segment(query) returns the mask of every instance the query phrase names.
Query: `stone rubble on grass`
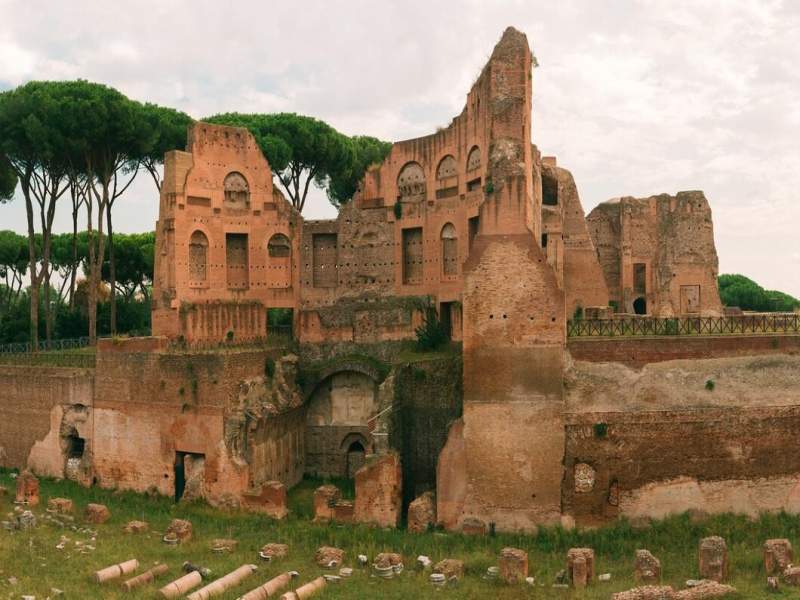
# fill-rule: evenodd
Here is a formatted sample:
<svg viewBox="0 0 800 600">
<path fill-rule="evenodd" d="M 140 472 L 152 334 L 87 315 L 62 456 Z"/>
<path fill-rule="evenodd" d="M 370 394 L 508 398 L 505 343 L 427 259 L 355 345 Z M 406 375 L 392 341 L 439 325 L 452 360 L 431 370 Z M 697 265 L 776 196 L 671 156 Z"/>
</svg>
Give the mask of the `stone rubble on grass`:
<svg viewBox="0 0 800 600">
<path fill-rule="evenodd" d="M 793 563 L 793 551 L 791 543 L 788 539 L 770 539 L 765 542 L 763 547 L 765 571 L 767 575 L 773 575 L 777 573 L 781 573 Z"/>
<path fill-rule="evenodd" d="M 234 551 L 238 545 L 238 541 L 233 539 L 217 538 L 212 540 L 210 545 L 212 552 L 219 553 L 229 553 Z"/>
<path fill-rule="evenodd" d="M 791 586 L 796 586 L 800 585 L 800 566 L 789 565 L 784 569 L 783 574 L 784 581 Z"/>
<path fill-rule="evenodd" d="M 418 533 L 422 533 L 427 531 L 435 525 L 436 521 L 436 501 L 433 492 L 426 492 L 410 503 L 408 508 L 407 527 L 408 531 Z"/>
<path fill-rule="evenodd" d="M 779 578 L 775 576 L 768 576 L 767 579 L 767 588 L 771 591 L 778 591 L 780 587 Z"/>
<path fill-rule="evenodd" d="M 132 520 L 127 523 L 123 528 L 123 532 L 127 534 L 135 534 L 147 532 L 149 529 L 149 525 L 147 522 L 139 520 Z"/>
<path fill-rule="evenodd" d="M 344 551 L 338 548 L 327 546 L 321 546 L 315 553 L 314 559 L 319 567 L 332 569 L 337 568 L 342 564 L 345 553 Z"/>
<path fill-rule="evenodd" d="M 86 506 L 84 513 L 84 517 L 87 522 L 94 524 L 101 524 L 106 522 L 110 518 L 111 514 L 108 508 L 102 504 L 91 503 Z"/>
<path fill-rule="evenodd" d="M 728 573 L 728 554 L 726 542 L 722 537 L 716 536 L 701 539 L 699 547 L 699 569 L 701 578 L 721 582 L 727 579 Z"/>
<path fill-rule="evenodd" d="M 193 528 L 192 524 L 189 520 L 181 519 L 173 519 L 167 528 L 164 537 L 166 542 L 168 537 L 169 539 L 176 538 L 178 543 L 185 542 L 191 540 L 193 535 Z"/>
<path fill-rule="evenodd" d="M 676 592 L 674 596 L 674 600 L 709 600 L 723 597 L 736 593 L 736 589 L 729 585 L 725 585 L 713 580 L 700 581 L 700 584 L 694 587 Z"/>
<path fill-rule="evenodd" d="M 447 558 L 437 563 L 433 568 L 433 574 L 440 574 L 445 576 L 446 581 L 457 580 L 463 578 L 464 568 L 464 563 L 460 560 Z"/>
<path fill-rule="evenodd" d="M 661 580 L 662 571 L 660 562 L 649 550 L 643 549 L 638 549 L 635 553 L 635 579 L 637 583 L 650 584 L 658 584 Z"/>
<path fill-rule="evenodd" d="M 585 587 L 594 579 L 595 571 L 595 561 L 594 550 L 587 548 L 573 548 L 568 551 L 567 558 L 567 571 L 569 580 L 575 588 L 581 588 Z"/>
<path fill-rule="evenodd" d="M 419 555 L 416 560 L 417 568 L 424 571 L 431 568 L 432 563 L 431 559 L 427 556 L 423 555 Z"/>
<path fill-rule="evenodd" d="M 611 580 L 611 573 L 605 573 L 603 574 L 599 574 L 597 577 L 598 581 L 603 582 L 607 582 Z"/>
<path fill-rule="evenodd" d="M 289 545 L 277 543 L 268 543 L 262 547 L 258 555 L 264 560 L 270 561 L 277 558 L 284 558 L 288 553 Z"/>
<path fill-rule="evenodd" d="M 47 512 L 62 514 L 68 514 L 73 512 L 73 502 L 71 499 L 63 498 L 52 498 L 48 500 Z"/>
<path fill-rule="evenodd" d="M 501 550 L 499 561 L 499 574 L 501 579 L 508 584 L 515 584 L 520 583 L 526 579 L 528 575 L 528 554 L 523 550 L 517 548 L 507 547 Z"/>
</svg>

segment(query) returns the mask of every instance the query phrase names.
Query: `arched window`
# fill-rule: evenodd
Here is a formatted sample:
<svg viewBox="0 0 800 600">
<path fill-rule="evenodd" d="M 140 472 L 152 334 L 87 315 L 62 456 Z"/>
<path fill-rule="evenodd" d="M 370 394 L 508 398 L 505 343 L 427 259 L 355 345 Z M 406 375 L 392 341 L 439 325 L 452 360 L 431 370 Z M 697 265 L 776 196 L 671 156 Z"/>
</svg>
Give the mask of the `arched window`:
<svg viewBox="0 0 800 600">
<path fill-rule="evenodd" d="M 231 172 L 225 177 L 224 184 L 224 206 L 237 209 L 248 209 L 250 202 L 250 194 L 249 185 L 243 174 L 236 172 Z"/>
<path fill-rule="evenodd" d="M 470 151 L 468 156 L 466 169 L 468 172 L 479 169 L 481 166 L 481 159 L 480 150 L 476 145 Z"/>
<path fill-rule="evenodd" d="M 417 196 L 424 196 L 426 192 L 426 183 L 424 171 L 421 165 L 415 162 L 408 162 L 401 170 L 397 182 L 398 190 L 400 197 L 407 198 Z"/>
<path fill-rule="evenodd" d="M 276 233 L 268 240 L 268 253 L 270 257 L 277 258 L 283 258 L 291 256 L 291 246 L 288 238 L 284 234 Z"/>
<path fill-rule="evenodd" d="M 548 206 L 558 206 L 558 180 L 547 173 L 542 173 L 542 204 Z"/>
<path fill-rule="evenodd" d="M 446 155 L 440 162 L 438 167 L 436 176 L 437 180 L 453 177 L 457 175 L 457 163 L 455 159 L 452 155 Z"/>
<path fill-rule="evenodd" d="M 441 232 L 442 272 L 444 276 L 452 276 L 458 274 L 458 258 L 457 235 L 455 228 L 452 223 L 447 223 L 443 228 Z"/>
<path fill-rule="evenodd" d="M 202 231 L 196 230 L 191 236 L 189 243 L 189 279 L 193 282 L 205 282 L 207 279 L 207 258 L 209 242 L 207 237 Z"/>
</svg>

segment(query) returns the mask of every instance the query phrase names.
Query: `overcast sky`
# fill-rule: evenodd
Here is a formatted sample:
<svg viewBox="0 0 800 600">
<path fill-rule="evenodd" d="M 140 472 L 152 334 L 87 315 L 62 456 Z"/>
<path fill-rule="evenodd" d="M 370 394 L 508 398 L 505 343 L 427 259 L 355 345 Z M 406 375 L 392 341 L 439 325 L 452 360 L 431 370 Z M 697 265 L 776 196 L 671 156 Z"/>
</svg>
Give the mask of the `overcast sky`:
<svg viewBox="0 0 800 600">
<path fill-rule="evenodd" d="M 526 33 L 541 66 L 534 73 L 533 139 L 545 155 L 553 155 L 574 174 L 586 212 L 600 202 L 621 195 L 645 196 L 694 189 L 704 189 L 713 209 L 721 272 L 742 272 L 768 287 L 800 293 L 800 1 L 736 0 L 546 1 L 335 1 L 303 2 L 168 0 L 145 2 L 0 0 L 0 91 L 32 79 L 86 79 L 110 84 L 133 98 L 177 107 L 198 118 L 222 111 L 293 111 L 322 118 L 343 132 L 399 140 L 431 133 L 461 111 L 466 93 L 505 27 L 511 24 Z M 115 228 L 123 232 L 153 229 L 159 198 L 145 175 L 115 207 Z M 0 206 L 0 228 L 26 229 L 22 202 Z M 319 192 L 306 208 L 306 217 L 323 218 L 336 214 Z M 58 222 L 60 231 L 69 227 L 67 209 Z"/>
</svg>

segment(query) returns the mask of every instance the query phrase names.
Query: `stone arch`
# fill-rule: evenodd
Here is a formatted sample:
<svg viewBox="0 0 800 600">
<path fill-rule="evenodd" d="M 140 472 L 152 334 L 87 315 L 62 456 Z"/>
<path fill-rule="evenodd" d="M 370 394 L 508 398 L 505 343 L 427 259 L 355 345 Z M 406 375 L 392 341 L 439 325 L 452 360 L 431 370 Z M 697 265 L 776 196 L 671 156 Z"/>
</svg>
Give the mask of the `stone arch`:
<svg viewBox="0 0 800 600">
<path fill-rule="evenodd" d="M 448 154 L 441 159 L 437 168 L 436 177 L 439 180 L 457 176 L 457 163 L 454 157 Z"/>
<path fill-rule="evenodd" d="M 235 171 L 229 173 L 225 178 L 223 183 L 224 193 L 224 205 L 229 208 L 240 209 L 249 209 L 250 201 L 250 189 L 247 179 L 240 173 Z"/>
<path fill-rule="evenodd" d="M 189 257 L 188 266 L 189 278 L 191 282 L 203 282 L 207 281 L 208 275 L 208 251 L 209 243 L 208 238 L 205 233 L 199 230 L 195 230 L 191 235 L 189 242 Z"/>
<path fill-rule="evenodd" d="M 448 222 L 443 227 L 441 231 L 441 252 L 442 274 L 446 276 L 458 275 L 458 246 L 457 233 L 453 224 Z"/>
<path fill-rule="evenodd" d="M 642 296 L 635 298 L 632 305 L 634 313 L 638 315 L 647 315 L 647 304 L 646 299 Z"/>
<path fill-rule="evenodd" d="M 314 475 L 326 477 L 349 477 L 360 465 L 357 459 L 362 460 L 370 445 L 369 420 L 376 415 L 378 404 L 378 386 L 376 380 L 362 372 L 351 370 L 338 370 L 320 380 L 309 397 L 306 406 L 306 471 Z M 357 442 L 360 448 L 354 446 Z"/>
<path fill-rule="evenodd" d="M 480 150 L 478 146 L 473 146 L 470 151 L 468 155 L 466 169 L 468 172 L 476 170 L 481 167 L 481 157 Z"/>
<path fill-rule="evenodd" d="M 405 164 L 400 171 L 397 180 L 398 193 L 401 198 L 412 198 L 416 196 L 424 196 L 426 193 L 426 181 L 423 167 L 417 162 L 412 161 Z"/>
</svg>

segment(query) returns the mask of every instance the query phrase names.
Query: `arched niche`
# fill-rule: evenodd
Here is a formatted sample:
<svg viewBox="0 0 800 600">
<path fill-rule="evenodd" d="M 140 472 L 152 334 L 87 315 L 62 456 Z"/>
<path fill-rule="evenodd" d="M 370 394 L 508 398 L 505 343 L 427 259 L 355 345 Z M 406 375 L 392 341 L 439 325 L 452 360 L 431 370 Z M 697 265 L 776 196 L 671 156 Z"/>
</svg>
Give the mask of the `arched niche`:
<svg viewBox="0 0 800 600">
<path fill-rule="evenodd" d="M 224 204 L 226 208 L 239 209 L 249 209 L 250 201 L 250 189 L 246 178 L 240 172 L 231 172 L 224 178 Z"/>
<path fill-rule="evenodd" d="M 481 165 L 481 157 L 480 150 L 477 146 L 473 146 L 468 155 L 466 169 L 469 172 L 474 171 L 480 169 Z"/>
<path fill-rule="evenodd" d="M 458 274 L 458 242 L 456 229 L 452 223 L 446 223 L 441 230 L 441 250 L 442 272 L 443 276 L 454 276 Z"/>
<path fill-rule="evenodd" d="M 411 198 L 416 199 L 422 199 L 426 193 L 426 182 L 424 170 L 420 164 L 416 162 L 407 162 L 400 171 L 397 182 L 399 197 L 407 199 Z"/>
<path fill-rule="evenodd" d="M 455 158 L 451 155 L 445 155 L 439 163 L 436 174 L 437 180 L 447 179 L 448 178 L 457 176 L 457 163 Z"/>
</svg>

